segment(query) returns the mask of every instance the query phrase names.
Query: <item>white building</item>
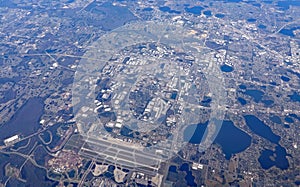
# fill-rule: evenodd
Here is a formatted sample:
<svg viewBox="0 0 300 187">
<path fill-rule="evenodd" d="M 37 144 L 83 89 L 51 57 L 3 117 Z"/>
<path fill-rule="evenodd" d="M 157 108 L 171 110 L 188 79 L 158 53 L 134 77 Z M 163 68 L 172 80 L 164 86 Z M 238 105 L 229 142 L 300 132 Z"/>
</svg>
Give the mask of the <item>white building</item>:
<svg viewBox="0 0 300 187">
<path fill-rule="evenodd" d="M 15 143 L 20 140 L 20 139 L 19 135 L 15 135 L 11 137 L 4 140 L 4 142 L 6 146 L 11 145 Z"/>
</svg>

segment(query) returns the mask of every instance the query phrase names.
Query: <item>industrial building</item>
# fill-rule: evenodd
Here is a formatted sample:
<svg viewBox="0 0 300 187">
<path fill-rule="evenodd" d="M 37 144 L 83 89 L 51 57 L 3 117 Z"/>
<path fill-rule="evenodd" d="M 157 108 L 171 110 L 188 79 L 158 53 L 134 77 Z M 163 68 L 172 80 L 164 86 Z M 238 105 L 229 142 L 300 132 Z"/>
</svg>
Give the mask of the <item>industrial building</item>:
<svg viewBox="0 0 300 187">
<path fill-rule="evenodd" d="M 15 135 L 13 136 L 8 138 L 4 140 L 4 143 L 6 146 L 11 145 L 19 141 L 20 139 L 19 135 Z"/>
</svg>

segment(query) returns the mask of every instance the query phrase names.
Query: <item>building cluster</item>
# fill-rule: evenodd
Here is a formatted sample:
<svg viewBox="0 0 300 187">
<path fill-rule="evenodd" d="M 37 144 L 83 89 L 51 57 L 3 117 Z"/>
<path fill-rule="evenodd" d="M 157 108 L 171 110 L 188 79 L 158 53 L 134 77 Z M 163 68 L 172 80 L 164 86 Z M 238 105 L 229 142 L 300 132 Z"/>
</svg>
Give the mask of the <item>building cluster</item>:
<svg viewBox="0 0 300 187">
<path fill-rule="evenodd" d="M 77 154 L 72 151 L 67 150 L 63 150 L 56 153 L 56 156 L 52 158 L 47 161 L 47 166 L 53 170 L 54 172 L 61 173 L 67 172 L 73 169 L 77 169 L 83 166 L 83 158 L 81 157 Z"/>
</svg>

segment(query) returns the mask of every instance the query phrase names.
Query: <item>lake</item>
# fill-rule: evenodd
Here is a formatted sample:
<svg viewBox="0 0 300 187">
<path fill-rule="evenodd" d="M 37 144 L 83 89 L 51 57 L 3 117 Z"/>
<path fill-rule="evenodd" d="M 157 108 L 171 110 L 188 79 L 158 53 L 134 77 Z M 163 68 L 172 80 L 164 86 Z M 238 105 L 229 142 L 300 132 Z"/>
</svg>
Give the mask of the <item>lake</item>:
<svg viewBox="0 0 300 187">
<path fill-rule="evenodd" d="M 173 13 L 176 14 L 180 14 L 181 12 L 180 11 L 172 10 L 170 7 L 166 6 L 161 6 L 163 7 L 159 7 L 159 10 L 163 12 Z"/>
<path fill-rule="evenodd" d="M 299 28 L 300 30 L 300 27 L 295 27 L 288 29 L 289 28 L 284 28 L 279 31 L 279 33 L 287 36 L 294 37 L 295 37 L 294 31 L 298 30 Z"/>
<path fill-rule="evenodd" d="M 259 27 L 258 28 L 262 29 L 266 29 L 266 26 L 262 24 L 261 24 L 257 26 Z"/>
<path fill-rule="evenodd" d="M 278 144 L 279 140 L 280 140 L 280 136 L 274 134 L 270 127 L 268 126 L 262 121 L 255 116 L 253 115 L 245 115 L 244 117 L 246 124 L 250 129 L 252 132 L 268 140 L 273 143 Z"/>
<path fill-rule="evenodd" d="M 292 95 L 288 95 L 288 96 L 292 102 L 300 102 L 300 95 L 298 93 L 294 92 Z"/>
<path fill-rule="evenodd" d="M 288 123 L 294 123 L 294 120 L 290 117 L 285 117 L 284 120 Z"/>
<path fill-rule="evenodd" d="M 222 150 L 225 155 L 226 159 L 230 159 L 230 157 L 234 154 L 241 152 L 248 148 L 251 144 L 251 136 L 247 134 L 247 133 L 236 127 L 232 121 L 223 121 L 222 127 L 221 128 L 214 142 L 215 143 L 221 146 Z M 208 121 L 204 123 L 200 123 L 196 125 L 189 125 L 184 131 L 184 140 L 187 142 L 194 144 L 200 144 L 201 141 L 206 129 L 208 125 Z"/>
<path fill-rule="evenodd" d="M 290 78 L 286 76 L 281 76 L 281 80 L 283 80 L 285 82 L 289 82 L 290 80 Z"/>
<path fill-rule="evenodd" d="M 287 10 L 291 7 L 289 6 L 300 6 L 300 1 L 294 0 L 296 1 L 292 1 L 288 0 L 289 1 L 278 1 L 277 6 L 281 8 L 283 10 Z"/>
<path fill-rule="evenodd" d="M 204 123 L 194 124 L 187 126 L 187 129 L 186 127 L 183 134 L 184 136 L 184 141 L 187 142 L 194 144 L 200 144 L 201 141 L 203 136 L 204 136 L 205 131 L 208 125 L 208 121 Z"/>
<path fill-rule="evenodd" d="M 247 22 L 254 23 L 252 22 L 256 22 L 256 19 L 254 18 L 251 18 L 247 19 Z"/>
<path fill-rule="evenodd" d="M 220 18 L 220 19 L 225 17 L 225 15 L 220 13 L 215 14 L 215 17 Z"/>
<path fill-rule="evenodd" d="M 209 10 L 207 10 L 202 13 L 208 17 L 211 17 L 212 16 L 212 12 Z"/>
<path fill-rule="evenodd" d="M 254 101 L 254 102 L 259 103 L 257 102 L 261 101 L 262 98 L 264 94 L 264 92 L 260 90 L 252 89 L 248 89 L 244 92 L 243 93 L 252 97 Z"/>
<path fill-rule="evenodd" d="M 275 115 L 271 116 L 269 118 L 272 122 L 277 124 L 281 124 L 282 122 L 281 118 Z"/>
<path fill-rule="evenodd" d="M 263 150 L 258 160 L 260 164 L 263 169 L 268 169 L 273 166 L 274 166 L 283 170 L 288 168 L 289 167 L 289 163 L 286 157 L 287 156 L 288 156 L 284 147 L 283 147 L 279 144 L 280 136 L 277 135 L 273 133 L 270 127 L 268 126 L 262 121 L 255 116 L 251 115 L 246 115 L 244 116 L 246 123 L 246 125 L 256 134 L 270 141 L 271 142 L 276 144 L 276 146 L 275 151 L 274 151 L 267 149 Z M 278 120 L 278 118 L 274 117 L 273 118 L 273 119 Z"/>
<path fill-rule="evenodd" d="M 181 171 L 185 171 L 186 173 L 185 179 L 187 183 L 187 186 L 197 186 L 197 185 L 194 180 L 195 178 L 192 174 L 191 170 L 190 172 L 189 164 L 185 163 L 181 165 L 180 169 Z"/>
<path fill-rule="evenodd" d="M 247 103 L 248 102 L 244 99 L 240 97 L 239 96 L 237 100 L 240 102 L 241 105 L 246 105 Z"/>
<path fill-rule="evenodd" d="M 204 8 L 200 6 L 196 6 L 189 8 L 185 8 L 186 12 L 191 13 L 195 15 L 201 15 L 201 12 Z"/>
<path fill-rule="evenodd" d="M 231 72 L 235 69 L 233 67 L 225 64 L 223 64 L 223 66 L 222 64 L 220 68 L 222 72 Z"/>
<path fill-rule="evenodd" d="M 214 142 L 222 147 L 222 150 L 225 155 L 225 158 L 229 160 L 233 154 L 235 154 L 243 151 L 247 149 L 251 144 L 251 140 L 252 140 L 251 136 L 237 127 L 236 127 L 232 121 L 224 121 L 220 130 Z"/>
<path fill-rule="evenodd" d="M 241 84 L 240 86 L 239 84 L 239 88 L 243 90 L 245 90 L 247 88 L 246 85 Z"/>
<path fill-rule="evenodd" d="M 297 115 L 293 113 L 292 113 L 288 115 L 290 116 L 288 117 L 291 117 L 299 120 L 300 122 L 300 117 Z"/>
<path fill-rule="evenodd" d="M 43 100 L 40 98 L 35 98 L 37 97 L 28 99 L 26 103 L 18 110 L 16 112 L 12 118 L 6 123 L 0 127 L 0 142 L 3 143 L 4 139 L 5 139 L 14 135 L 19 134 L 23 136 L 27 136 L 37 131 L 40 127 L 39 120 L 41 116 L 43 113 L 43 106 L 44 108 Z"/>
<path fill-rule="evenodd" d="M 264 103 L 265 108 L 266 107 L 271 107 L 269 106 L 273 105 L 274 101 L 272 100 L 263 100 L 260 102 Z"/>
<path fill-rule="evenodd" d="M 289 167 L 289 163 L 286 157 L 287 155 L 286 150 L 282 147 L 279 145 L 277 145 L 275 149 L 275 151 L 269 150 L 270 149 L 263 150 L 258 160 L 260 164 L 263 169 L 268 169 L 274 166 L 281 169 L 282 170 L 286 169 Z"/>
</svg>

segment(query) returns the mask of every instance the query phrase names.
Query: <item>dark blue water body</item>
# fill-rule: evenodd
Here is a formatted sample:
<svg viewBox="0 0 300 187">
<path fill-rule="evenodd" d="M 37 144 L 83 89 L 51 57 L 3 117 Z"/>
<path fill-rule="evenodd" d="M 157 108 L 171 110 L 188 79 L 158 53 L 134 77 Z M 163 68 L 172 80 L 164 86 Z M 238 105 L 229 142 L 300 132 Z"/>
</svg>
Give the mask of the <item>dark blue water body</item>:
<svg viewBox="0 0 300 187">
<path fill-rule="evenodd" d="M 282 170 L 288 169 L 289 165 L 289 163 L 286 157 L 287 155 L 286 150 L 282 147 L 279 145 L 277 145 L 275 149 L 275 151 L 269 150 L 270 149 L 263 150 L 258 160 L 260 164 L 263 169 L 268 169 L 274 166 L 281 169 Z M 270 158 L 272 157 L 273 159 Z"/>
<path fill-rule="evenodd" d="M 292 95 L 288 95 L 289 98 L 290 96 L 290 100 L 293 102 L 300 102 L 300 95 L 298 93 L 294 92 Z"/>
<path fill-rule="evenodd" d="M 245 120 L 246 124 L 250 129 L 251 131 L 259 136 L 260 136 L 268 140 L 273 143 L 278 144 L 281 137 L 275 134 L 274 134 L 270 127 L 268 126 L 262 121 L 255 116 L 253 115 L 246 115 L 244 116 L 243 116 Z"/>
<path fill-rule="evenodd" d="M 285 117 L 284 120 L 288 123 L 294 123 L 294 120 L 290 117 Z"/>
<path fill-rule="evenodd" d="M 242 0 L 224 0 L 224 2 L 238 3 L 244 1 Z"/>
<path fill-rule="evenodd" d="M 287 124 L 284 124 L 284 128 L 289 128 L 291 127 Z"/>
<path fill-rule="evenodd" d="M 169 172 L 179 173 L 177 171 L 177 167 L 173 165 L 172 164 L 169 168 Z"/>
<path fill-rule="evenodd" d="M 212 100 L 212 98 L 207 96 L 204 96 L 203 100 L 200 102 L 200 105 L 209 107 Z"/>
<path fill-rule="evenodd" d="M 280 33 L 287 36 L 294 37 L 295 36 L 293 32 L 293 30 L 289 29 L 282 29 L 278 32 Z"/>
<path fill-rule="evenodd" d="M 271 81 L 273 82 L 268 83 L 273 86 L 278 86 L 280 84 L 276 84 L 278 83 Z"/>
<path fill-rule="evenodd" d="M 246 22 L 252 23 L 256 22 L 256 19 L 254 18 L 250 18 L 246 20 L 248 21 Z"/>
<path fill-rule="evenodd" d="M 278 1 L 277 6 L 281 8 L 283 10 L 287 10 L 291 7 L 289 6 L 300 6 L 300 2 L 299 0 L 291 1 L 293 0 L 288 0 L 286 1 Z"/>
<path fill-rule="evenodd" d="M 177 91 L 173 91 L 171 94 L 171 98 L 170 96 L 171 99 L 176 99 L 178 94 L 178 92 Z"/>
<path fill-rule="evenodd" d="M 184 131 L 183 135 L 184 137 L 184 141 L 187 142 L 194 144 L 200 144 L 201 141 L 203 136 L 204 136 L 205 131 L 208 125 L 208 121 L 204 123 L 202 123 L 189 125 Z"/>
<path fill-rule="evenodd" d="M 212 12 L 209 10 L 205 10 L 207 11 L 203 11 L 203 14 L 207 16 L 207 17 L 211 17 L 212 16 Z"/>
<path fill-rule="evenodd" d="M 225 14 L 218 13 L 214 15 L 216 16 L 214 17 L 220 18 L 224 18 L 225 16 Z"/>
<path fill-rule="evenodd" d="M 114 176 L 113 171 L 115 170 L 115 166 L 111 165 L 110 164 L 107 170 L 104 174 L 105 177 L 112 178 Z"/>
<path fill-rule="evenodd" d="M 290 80 L 290 78 L 285 76 L 281 76 L 281 80 L 286 81 L 284 82 L 289 82 Z"/>
<path fill-rule="evenodd" d="M 163 12 L 165 12 L 179 14 L 182 12 L 174 10 L 173 11 L 170 7 L 166 6 L 162 6 L 164 7 L 159 7 L 159 10 Z"/>
<path fill-rule="evenodd" d="M 274 164 L 274 160 L 273 162 L 270 158 L 270 156 L 274 155 L 273 154 L 273 152 L 274 151 L 270 150 L 266 149 L 268 150 L 263 150 L 260 157 L 259 156 L 258 160 L 260 164 L 263 169 L 267 169 L 271 168 Z"/>
<path fill-rule="evenodd" d="M 74 178 L 76 173 L 75 170 L 72 170 L 68 172 L 68 176 L 71 178 Z"/>
<path fill-rule="evenodd" d="M 257 102 L 261 101 L 262 98 L 264 94 L 264 92 L 260 90 L 253 89 L 252 91 L 252 89 L 250 90 L 251 89 L 247 90 L 244 92 L 243 93 L 250 96 L 254 99 L 254 102 L 259 103 Z"/>
<path fill-rule="evenodd" d="M 262 29 L 266 29 L 266 26 L 262 24 L 261 24 L 257 26 L 259 27 L 258 28 Z"/>
<path fill-rule="evenodd" d="M 145 8 L 141 11 L 152 11 L 154 9 L 150 7 L 146 7 L 148 8 Z"/>
<path fill-rule="evenodd" d="M 246 123 L 246 125 L 256 134 L 268 140 L 273 143 L 277 144 L 275 150 L 275 152 L 272 151 L 267 149 L 262 151 L 260 156 L 258 160 L 260 164 L 263 169 L 268 169 L 273 166 L 275 166 L 283 170 L 288 168 L 289 167 L 289 163 L 286 157 L 291 155 L 287 155 L 285 148 L 283 147 L 279 144 L 280 136 L 277 135 L 272 132 L 271 128 L 255 116 L 251 115 L 246 115 L 244 116 Z M 271 159 L 271 156 L 273 156 L 273 159 Z"/>
<path fill-rule="evenodd" d="M 244 151 L 246 148 L 250 146 L 251 142 L 251 136 L 250 136 L 246 133 L 235 126 L 234 125 L 232 121 L 224 121 L 220 130 L 214 142 L 215 143 L 221 146 L 226 158 L 226 159 L 230 159 L 231 155 L 237 153 Z M 201 141 L 204 135 L 206 129 L 208 125 L 208 120 L 207 122 L 198 124 L 196 125 L 189 125 L 184 131 L 184 141 L 195 144 L 199 144 Z"/>
<path fill-rule="evenodd" d="M 242 106 L 243 104 L 243 106 L 247 104 L 247 101 L 244 99 L 240 97 L 238 97 L 238 101 L 239 101 Z"/>
<path fill-rule="evenodd" d="M 187 183 L 187 186 L 197 186 L 197 185 L 194 180 L 195 178 L 192 174 L 192 173 L 189 168 L 189 164 L 187 163 L 185 163 L 181 165 L 180 169 L 181 171 L 185 171 L 186 173 L 185 179 Z"/>
<path fill-rule="evenodd" d="M 220 0 L 226 3 L 238 3 L 244 1 L 242 0 Z"/>
<path fill-rule="evenodd" d="M 274 2 L 271 0 L 266 0 L 261 2 L 268 4 L 272 4 Z"/>
<path fill-rule="evenodd" d="M 297 119 L 300 121 L 300 117 L 297 115 L 293 113 L 288 115 L 291 117 Z"/>
<path fill-rule="evenodd" d="M 204 8 L 200 6 L 196 6 L 189 8 L 185 8 L 186 12 L 191 13 L 195 15 L 201 15 L 201 12 Z"/>
<path fill-rule="evenodd" d="M 125 126 L 122 126 L 120 133 L 122 135 L 127 137 L 131 137 L 132 139 L 133 135 L 133 130 L 132 130 Z"/>
<path fill-rule="evenodd" d="M 261 4 L 259 3 L 252 3 L 252 5 L 257 7 L 261 7 Z"/>
<path fill-rule="evenodd" d="M 294 27 L 289 29 L 285 28 L 282 29 L 278 32 L 281 34 L 292 37 L 295 37 L 295 33 L 294 35 L 293 31 L 300 29 L 300 27 Z"/>
<path fill-rule="evenodd" d="M 171 8 L 167 6 L 162 6 L 164 7 L 159 7 L 159 10 L 163 12 L 168 12 L 172 9 Z"/>
<path fill-rule="evenodd" d="M 39 129 L 40 125 L 39 124 L 39 120 L 41 116 L 43 113 L 43 106 L 44 108 L 43 100 L 40 98 L 30 98 L 15 114 L 9 121 L 0 127 L 0 143 L 2 143 L 4 139 L 5 139 L 14 135 L 19 134 L 24 135 L 22 136 L 27 136 L 35 132 Z"/>
<path fill-rule="evenodd" d="M 267 107 L 271 106 L 274 102 L 273 100 L 263 100 L 260 102 L 265 103 L 263 104 Z"/>
<path fill-rule="evenodd" d="M 282 124 L 282 122 L 281 118 L 275 115 L 271 116 L 268 118 L 274 123 L 278 124 Z"/>
<path fill-rule="evenodd" d="M 241 84 L 240 86 L 239 84 L 239 88 L 242 89 L 246 89 L 247 88 L 246 85 Z"/>
<path fill-rule="evenodd" d="M 52 53 L 59 52 L 57 49 L 46 49 L 45 51 L 48 53 Z"/>
<path fill-rule="evenodd" d="M 233 67 L 225 64 L 223 64 L 223 66 L 222 64 L 220 68 L 222 72 L 231 72 L 235 69 Z"/>
<path fill-rule="evenodd" d="M 235 126 L 232 121 L 224 121 L 220 130 L 214 142 L 222 147 L 222 150 L 225 155 L 225 158 L 229 160 L 233 154 L 235 154 L 243 151 L 248 148 L 251 144 L 251 140 L 252 140 L 251 136 L 249 135 L 245 132 Z"/>
</svg>

